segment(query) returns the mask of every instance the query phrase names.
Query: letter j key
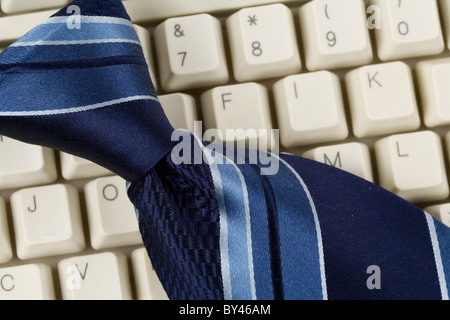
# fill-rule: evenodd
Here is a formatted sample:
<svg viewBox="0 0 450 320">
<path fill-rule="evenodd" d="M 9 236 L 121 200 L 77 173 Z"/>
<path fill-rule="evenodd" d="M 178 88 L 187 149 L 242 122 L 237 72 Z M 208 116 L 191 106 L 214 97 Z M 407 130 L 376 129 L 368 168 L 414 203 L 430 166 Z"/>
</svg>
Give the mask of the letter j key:
<svg viewBox="0 0 450 320">
<path fill-rule="evenodd" d="M 17 250 L 17 254 L 20 259 L 28 259 L 77 252 L 85 248 L 85 242 L 81 222 L 81 217 L 79 200 L 77 191 L 74 186 L 58 184 L 54 185 L 23 189 L 14 193 L 10 198 L 13 218 Z"/>
</svg>

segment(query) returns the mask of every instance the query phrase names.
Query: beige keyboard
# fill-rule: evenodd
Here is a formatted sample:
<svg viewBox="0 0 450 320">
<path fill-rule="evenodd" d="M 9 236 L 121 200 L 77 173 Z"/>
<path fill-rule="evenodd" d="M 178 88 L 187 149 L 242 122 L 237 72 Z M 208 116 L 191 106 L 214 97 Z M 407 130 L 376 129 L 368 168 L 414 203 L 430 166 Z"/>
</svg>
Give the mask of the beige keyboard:
<svg viewBox="0 0 450 320">
<path fill-rule="evenodd" d="M 448 174 L 450 143 L 450 0 L 372 0 L 315 0 L 311 1 L 219 0 L 180 1 L 176 0 L 124 0 L 125 5 L 134 23 L 163 107 L 173 126 L 201 134 L 208 129 L 279 129 L 280 150 L 313 159 L 348 171 L 377 184 L 420 206 L 450 226 L 450 206 Z M 85 160 L 41 147 L 28 145 L 0 135 L 0 299 L 167 299 L 142 245 L 133 207 L 126 197 L 125 182 L 107 170 Z M 63 0 L 0 0 L 0 49 L 5 47 L 69 1 Z M 201 119 L 201 131 L 194 125 Z"/>
</svg>

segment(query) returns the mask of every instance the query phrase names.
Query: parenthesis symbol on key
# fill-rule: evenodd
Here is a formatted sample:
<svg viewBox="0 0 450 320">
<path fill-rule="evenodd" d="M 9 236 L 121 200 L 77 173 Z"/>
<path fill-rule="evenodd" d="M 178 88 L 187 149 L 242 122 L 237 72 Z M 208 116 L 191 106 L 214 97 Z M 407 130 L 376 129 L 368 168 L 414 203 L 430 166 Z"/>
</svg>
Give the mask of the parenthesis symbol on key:
<svg viewBox="0 0 450 320">
<path fill-rule="evenodd" d="M 330 18 L 328 14 L 328 4 L 326 4 L 325 7 L 325 14 L 327 18 L 327 19 L 331 19 Z"/>
</svg>

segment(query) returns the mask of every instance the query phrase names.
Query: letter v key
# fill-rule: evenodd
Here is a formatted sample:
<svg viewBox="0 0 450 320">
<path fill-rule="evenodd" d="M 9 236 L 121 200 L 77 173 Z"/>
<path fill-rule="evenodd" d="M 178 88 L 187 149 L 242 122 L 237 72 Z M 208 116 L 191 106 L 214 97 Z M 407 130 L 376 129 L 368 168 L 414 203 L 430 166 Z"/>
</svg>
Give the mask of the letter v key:
<svg viewBox="0 0 450 320">
<path fill-rule="evenodd" d="M 85 280 L 86 275 L 88 266 L 88 263 L 85 264 L 84 272 L 82 273 L 77 263 L 76 266 L 76 267 L 83 281 L 84 280 Z"/>
</svg>

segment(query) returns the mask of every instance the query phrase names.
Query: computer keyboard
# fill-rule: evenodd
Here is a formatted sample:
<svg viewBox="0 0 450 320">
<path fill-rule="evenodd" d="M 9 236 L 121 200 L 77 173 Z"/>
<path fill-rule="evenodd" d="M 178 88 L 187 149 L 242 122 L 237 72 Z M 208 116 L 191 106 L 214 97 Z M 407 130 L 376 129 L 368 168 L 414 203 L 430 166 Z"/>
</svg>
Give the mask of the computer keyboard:
<svg viewBox="0 0 450 320">
<path fill-rule="evenodd" d="M 380 185 L 425 209 L 450 227 L 449 166 L 450 126 L 450 0 L 315 0 L 311 1 L 221 0 L 123 0 L 140 40 L 162 105 L 173 127 L 195 131 L 194 121 L 201 120 L 202 129 L 280 129 L 280 151 L 313 159 L 345 170 Z M 125 181 L 106 169 L 78 157 L 0 136 L 0 299 L 168 299 L 143 248 L 133 207 L 127 198 Z M 0 0 L 0 51 L 70 1 L 64 0 Z"/>
</svg>

